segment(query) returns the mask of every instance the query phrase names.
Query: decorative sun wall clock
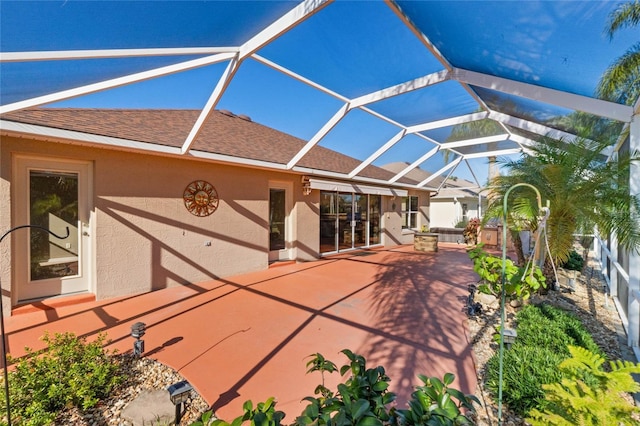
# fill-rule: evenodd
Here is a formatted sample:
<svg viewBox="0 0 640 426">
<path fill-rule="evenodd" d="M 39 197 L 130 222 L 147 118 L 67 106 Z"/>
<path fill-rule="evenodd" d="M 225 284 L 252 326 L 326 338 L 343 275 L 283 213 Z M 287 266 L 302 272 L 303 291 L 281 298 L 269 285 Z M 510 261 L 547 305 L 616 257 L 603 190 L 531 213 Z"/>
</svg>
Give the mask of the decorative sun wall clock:
<svg viewBox="0 0 640 426">
<path fill-rule="evenodd" d="M 197 216 L 202 217 L 211 215 L 217 208 L 219 203 L 219 198 L 216 189 L 208 182 L 201 180 L 197 180 L 188 184 L 183 194 L 184 204 L 188 211 Z"/>
</svg>

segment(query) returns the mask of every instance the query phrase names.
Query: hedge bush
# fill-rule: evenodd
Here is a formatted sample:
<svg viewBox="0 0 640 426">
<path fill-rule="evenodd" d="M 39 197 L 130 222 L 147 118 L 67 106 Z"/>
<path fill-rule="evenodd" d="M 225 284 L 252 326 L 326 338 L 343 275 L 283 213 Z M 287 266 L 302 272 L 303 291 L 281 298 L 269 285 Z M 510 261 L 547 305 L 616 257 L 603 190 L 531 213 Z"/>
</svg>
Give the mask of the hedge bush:
<svg viewBox="0 0 640 426">
<path fill-rule="evenodd" d="M 526 305 L 516 314 L 517 338 L 511 349 L 504 351 L 503 368 L 503 402 L 517 414 L 526 415 L 534 408 L 543 410 L 546 404 L 543 385 L 560 382 L 563 376 L 558 367 L 562 361 L 570 357 L 569 345 L 584 348 L 596 354 L 604 355 L 577 317 L 571 313 L 547 304 Z M 487 363 L 487 386 L 496 396 L 498 392 L 499 376 L 499 354 L 495 354 Z M 593 383 L 593 378 L 585 375 L 584 379 L 586 383 Z"/>
<path fill-rule="evenodd" d="M 42 339 L 47 345 L 48 349 L 40 352 L 25 347 L 27 354 L 18 361 L 14 370 L 9 372 L 9 390 L 11 405 L 12 425 L 44 425 L 51 424 L 60 410 L 70 406 L 74 406 L 84 410 L 95 406 L 101 398 L 108 396 L 112 389 L 124 379 L 118 373 L 119 366 L 109 352 L 104 349 L 105 337 L 102 333 L 94 341 L 87 343 L 85 339 L 76 337 L 73 333 L 68 332 L 61 334 L 57 333 L 52 337 L 46 332 Z M 0 413 L 6 417 L 6 407 L 1 406 Z M 8 364 L 17 361 L 9 357 Z"/>
</svg>

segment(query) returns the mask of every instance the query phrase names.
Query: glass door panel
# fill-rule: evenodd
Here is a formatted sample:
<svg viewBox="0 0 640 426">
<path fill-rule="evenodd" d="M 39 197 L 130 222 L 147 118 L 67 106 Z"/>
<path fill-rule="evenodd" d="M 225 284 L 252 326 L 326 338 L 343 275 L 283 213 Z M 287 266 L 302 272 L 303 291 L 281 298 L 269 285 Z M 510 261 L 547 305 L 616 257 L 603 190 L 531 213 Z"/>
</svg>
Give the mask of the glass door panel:
<svg viewBox="0 0 640 426">
<path fill-rule="evenodd" d="M 354 225 L 353 233 L 354 237 L 354 247 L 363 247 L 367 245 L 366 241 L 367 237 L 368 207 L 367 208 L 368 200 L 368 196 L 364 194 L 355 194 L 354 203 L 354 213 L 353 217 Z"/>
<path fill-rule="evenodd" d="M 79 239 L 78 230 L 78 173 L 60 173 L 31 170 L 30 175 L 30 224 L 49 230 L 59 236 L 65 236 L 68 227 L 70 235 L 64 239 L 59 239 L 41 229 L 30 229 L 30 281 L 44 280 L 78 275 L 78 243 Z"/>
<path fill-rule="evenodd" d="M 336 252 L 337 248 L 336 234 L 337 214 L 337 194 L 334 192 L 321 191 L 320 196 L 320 253 Z"/>
<path fill-rule="evenodd" d="M 273 251 L 285 249 L 286 244 L 285 231 L 286 207 L 286 191 L 283 189 L 272 189 L 270 191 L 269 208 L 270 206 L 269 215 L 270 243 L 269 251 Z"/>
<path fill-rule="evenodd" d="M 381 215 L 381 195 L 370 195 L 369 208 L 369 245 L 376 245 L 381 243 L 380 235 Z"/>
<path fill-rule="evenodd" d="M 353 227 L 352 223 L 353 219 L 353 195 L 349 193 L 338 193 L 338 249 L 341 250 L 352 248 L 354 243 L 353 238 Z"/>
</svg>

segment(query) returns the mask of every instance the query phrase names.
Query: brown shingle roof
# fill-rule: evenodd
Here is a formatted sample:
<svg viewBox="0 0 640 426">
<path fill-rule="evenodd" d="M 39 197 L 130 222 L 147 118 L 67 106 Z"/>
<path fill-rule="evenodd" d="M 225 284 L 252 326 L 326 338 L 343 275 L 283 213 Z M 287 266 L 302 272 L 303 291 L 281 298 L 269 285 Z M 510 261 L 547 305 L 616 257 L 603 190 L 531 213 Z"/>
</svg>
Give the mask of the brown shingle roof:
<svg viewBox="0 0 640 426">
<path fill-rule="evenodd" d="M 0 118 L 4 120 L 49 127 L 123 139 L 175 147 L 181 147 L 200 113 L 200 110 L 134 109 L 93 109 L 57 108 L 34 108 L 3 114 Z M 209 117 L 191 148 L 200 151 L 242 158 L 285 164 L 307 143 L 303 140 L 225 111 L 215 110 Z M 298 166 L 346 174 L 360 164 L 359 160 L 317 145 L 299 161 Z M 379 167 L 369 166 L 359 174 L 365 177 L 383 180 L 389 180 L 394 174 Z M 402 179 L 403 183 L 416 184 L 412 179 Z"/>
</svg>

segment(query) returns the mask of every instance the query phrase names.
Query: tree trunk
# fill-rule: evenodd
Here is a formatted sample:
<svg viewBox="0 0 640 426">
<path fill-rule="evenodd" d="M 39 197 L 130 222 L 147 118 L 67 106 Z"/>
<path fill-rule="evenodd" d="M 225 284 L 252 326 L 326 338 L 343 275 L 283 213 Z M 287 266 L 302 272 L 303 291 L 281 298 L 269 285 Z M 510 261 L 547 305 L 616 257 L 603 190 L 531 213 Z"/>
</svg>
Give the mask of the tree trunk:
<svg viewBox="0 0 640 426">
<path fill-rule="evenodd" d="M 519 266 L 523 266 L 525 263 L 525 258 L 519 231 L 511 231 L 512 238 L 515 252 L 516 252 L 517 259 L 516 264 Z"/>
</svg>

